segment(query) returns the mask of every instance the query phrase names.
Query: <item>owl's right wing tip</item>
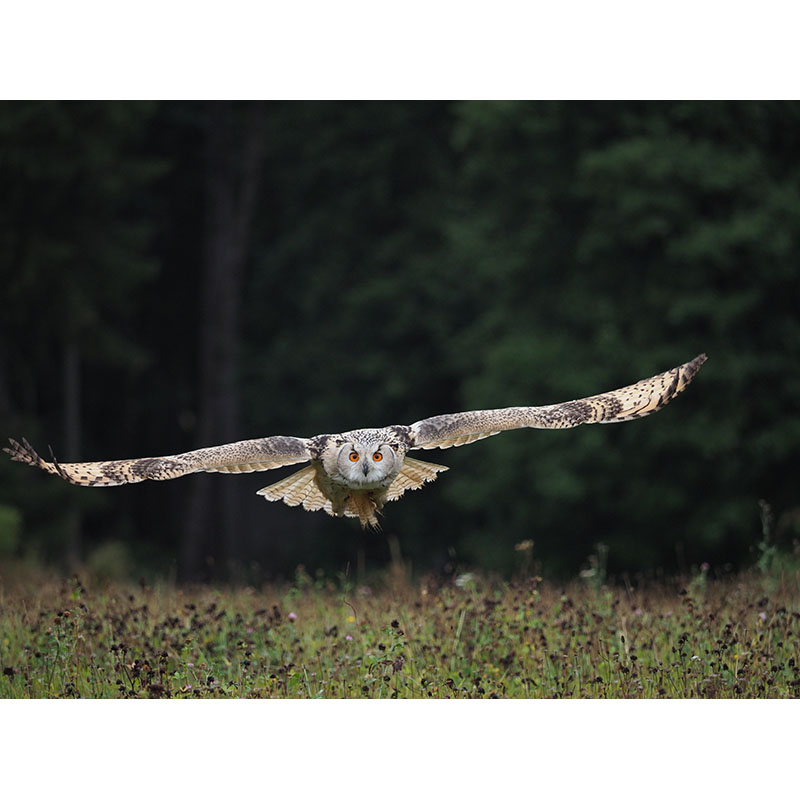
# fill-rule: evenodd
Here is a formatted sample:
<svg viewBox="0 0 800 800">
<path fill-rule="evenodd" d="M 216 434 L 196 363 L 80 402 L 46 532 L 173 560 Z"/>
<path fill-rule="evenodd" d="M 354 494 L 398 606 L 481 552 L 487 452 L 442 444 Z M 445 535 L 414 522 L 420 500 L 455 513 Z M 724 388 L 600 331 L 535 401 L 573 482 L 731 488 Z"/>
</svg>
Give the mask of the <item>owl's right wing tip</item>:
<svg viewBox="0 0 800 800">
<path fill-rule="evenodd" d="M 4 447 L 3 452 L 7 453 L 13 461 L 16 461 L 34 466 L 40 466 L 42 462 L 41 458 L 24 436 L 21 443 L 13 438 L 9 437 L 9 441 L 10 447 Z"/>
</svg>

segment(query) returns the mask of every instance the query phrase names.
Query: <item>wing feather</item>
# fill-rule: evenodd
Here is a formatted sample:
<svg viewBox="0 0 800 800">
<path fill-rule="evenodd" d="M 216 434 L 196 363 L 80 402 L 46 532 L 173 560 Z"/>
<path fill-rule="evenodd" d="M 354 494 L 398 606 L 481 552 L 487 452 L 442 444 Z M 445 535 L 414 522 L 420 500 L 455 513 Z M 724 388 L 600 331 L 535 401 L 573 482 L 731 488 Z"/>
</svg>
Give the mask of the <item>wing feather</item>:
<svg viewBox="0 0 800 800">
<path fill-rule="evenodd" d="M 707 357 L 703 353 L 691 361 L 652 377 L 610 392 L 564 403 L 534 407 L 516 407 L 442 415 L 419 421 L 410 426 L 412 444 L 409 449 L 427 449 L 457 447 L 508 430 L 527 427 L 538 428 L 568 428 L 583 424 L 621 422 L 639 418 L 659 410 L 687 387 Z"/>
<path fill-rule="evenodd" d="M 247 440 L 170 456 L 97 462 L 59 463 L 53 455 L 53 462 L 44 461 L 24 437 L 20 443 L 10 438 L 10 447 L 2 449 L 13 459 L 39 468 L 75 484 L 87 486 L 113 486 L 150 480 L 167 480 L 198 472 L 229 472 L 233 473 L 263 471 L 310 460 L 309 440 L 295 437 L 274 436 L 260 439 Z"/>
<path fill-rule="evenodd" d="M 429 462 L 425 462 L 406 456 L 401 469 L 398 475 L 388 488 L 384 502 L 397 500 L 408 490 L 415 490 L 423 486 L 427 482 L 436 480 L 439 472 L 448 471 L 448 467 Z"/>
<path fill-rule="evenodd" d="M 308 511 L 325 510 L 332 515 L 332 503 L 321 491 L 317 485 L 316 478 L 317 470 L 313 464 L 291 475 L 258 491 L 257 494 L 270 501 L 276 501 L 281 500 L 289 506 L 297 506 L 302 504 L 303 508 Z"/>
</svg>

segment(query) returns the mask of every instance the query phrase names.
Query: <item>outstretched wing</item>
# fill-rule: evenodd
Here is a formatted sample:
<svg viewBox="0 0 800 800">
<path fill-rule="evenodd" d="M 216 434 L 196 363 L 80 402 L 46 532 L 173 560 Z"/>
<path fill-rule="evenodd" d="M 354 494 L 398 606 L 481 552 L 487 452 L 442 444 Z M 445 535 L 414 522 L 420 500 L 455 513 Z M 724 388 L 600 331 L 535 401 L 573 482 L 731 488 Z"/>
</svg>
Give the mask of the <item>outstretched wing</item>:
<svg viewBox="0 0 800 800">
<path fill-rule="evenodd" d="M 578 400 L 538 407 L 516 407 L 441 415 L 419 421 L 410 426 L 412 444 L 409 449 L 424 449 L 458 447 L 501 432 L 524 427 L 541 428 L 567 428 L 586 423 L 605 423 L 626 421 L 639 418 L 659 410 L 675 396 L 685 389 L 706 359 L 706 354 L 701 354 L 691 361 L 668 371 L 617 390 Z"/>
<path fill-rule="evenodd" d="M 408 490 L 415 490 L 423 487 L 425 483 L 436 480 L 439 472 L 447 471 L 449 467 L 422 461 L 405 456 L 400 472 L 388 488 L 385 498 L 385 502 L 397 500 Z"/>
<path fill-rule="evenodd" d="M 11 447 L 3 448 L 13 459 L 42 469 L 75 484 L 87 486 L 112 486 L 149 480 L 166 480 L 197 472 L 221 472 L 238 473 L 268 470 L 309 460 L 312 456 L 308 448 L 309 440 L 295 437 L 274 436 L 260 439 L 247 440 L 170 456 L 110 461 L 71 463 L 48 462 L 41 458 L 24 437 L 21 444 L 13 439 L 9 439 Z"/>
</svg>

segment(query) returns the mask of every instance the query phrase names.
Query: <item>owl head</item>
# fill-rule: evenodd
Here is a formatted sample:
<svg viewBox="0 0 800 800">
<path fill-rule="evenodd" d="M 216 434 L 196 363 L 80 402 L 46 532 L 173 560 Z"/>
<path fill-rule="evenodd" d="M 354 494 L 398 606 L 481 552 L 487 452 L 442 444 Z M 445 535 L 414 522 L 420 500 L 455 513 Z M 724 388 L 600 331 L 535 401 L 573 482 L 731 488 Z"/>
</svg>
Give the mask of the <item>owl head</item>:
<svg viewBox="0 0 800 800">
<path fill-rule="evenodd" d="M 337 471 L 346 481 L 348 485 L 367 488 L 380 485 L 389 477 L 394 475 L 398 472 L 402 461 L 391 444 L 378 442 L 363 442 L 350 440 L 341 445 L 337 457 Z"/>
</svg>

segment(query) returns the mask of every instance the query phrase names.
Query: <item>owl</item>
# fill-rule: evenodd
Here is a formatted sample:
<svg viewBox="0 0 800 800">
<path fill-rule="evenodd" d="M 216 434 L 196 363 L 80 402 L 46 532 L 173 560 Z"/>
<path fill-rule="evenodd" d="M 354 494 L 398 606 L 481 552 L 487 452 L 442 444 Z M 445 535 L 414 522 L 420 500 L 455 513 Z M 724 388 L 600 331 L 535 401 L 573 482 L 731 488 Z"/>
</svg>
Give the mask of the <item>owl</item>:
<svg viewBox="0 0 800 800">
<path fill-rule="evenodd" d="M 520 428 L 570 428 L 581 424 L 621 422 L 643 417 L 658 410 L 686 388 L 707 358 L 703 353 L 687 363 L 623 388 L 581 399 L 551 405 L 470 411 L 435 416 L 407 425 L 360 429 L 305 438 L 276 436 L 236 442 L 170 456 L 122 460 L 63 464 L 42 459 L 24 438 L 21 444 L 12 439 L 6 451 L 13 459 L 39 468 L 82 486 L 112 486 L 149 480 L 166 480 L 197 472 L 248 473 L 308 462 L 308 466 L 257 492 L 263 498 L 314 511 L 325 510 L 329 515 L 359 518 L 362 526 L 378 527 L 378 515 L 386 503 L 398 499 L 408 490 L 414 490 L 437 478 L 447 467 L 409 457 L 409 451 L 462 446 L 499 433 Z"/>
</svg>

